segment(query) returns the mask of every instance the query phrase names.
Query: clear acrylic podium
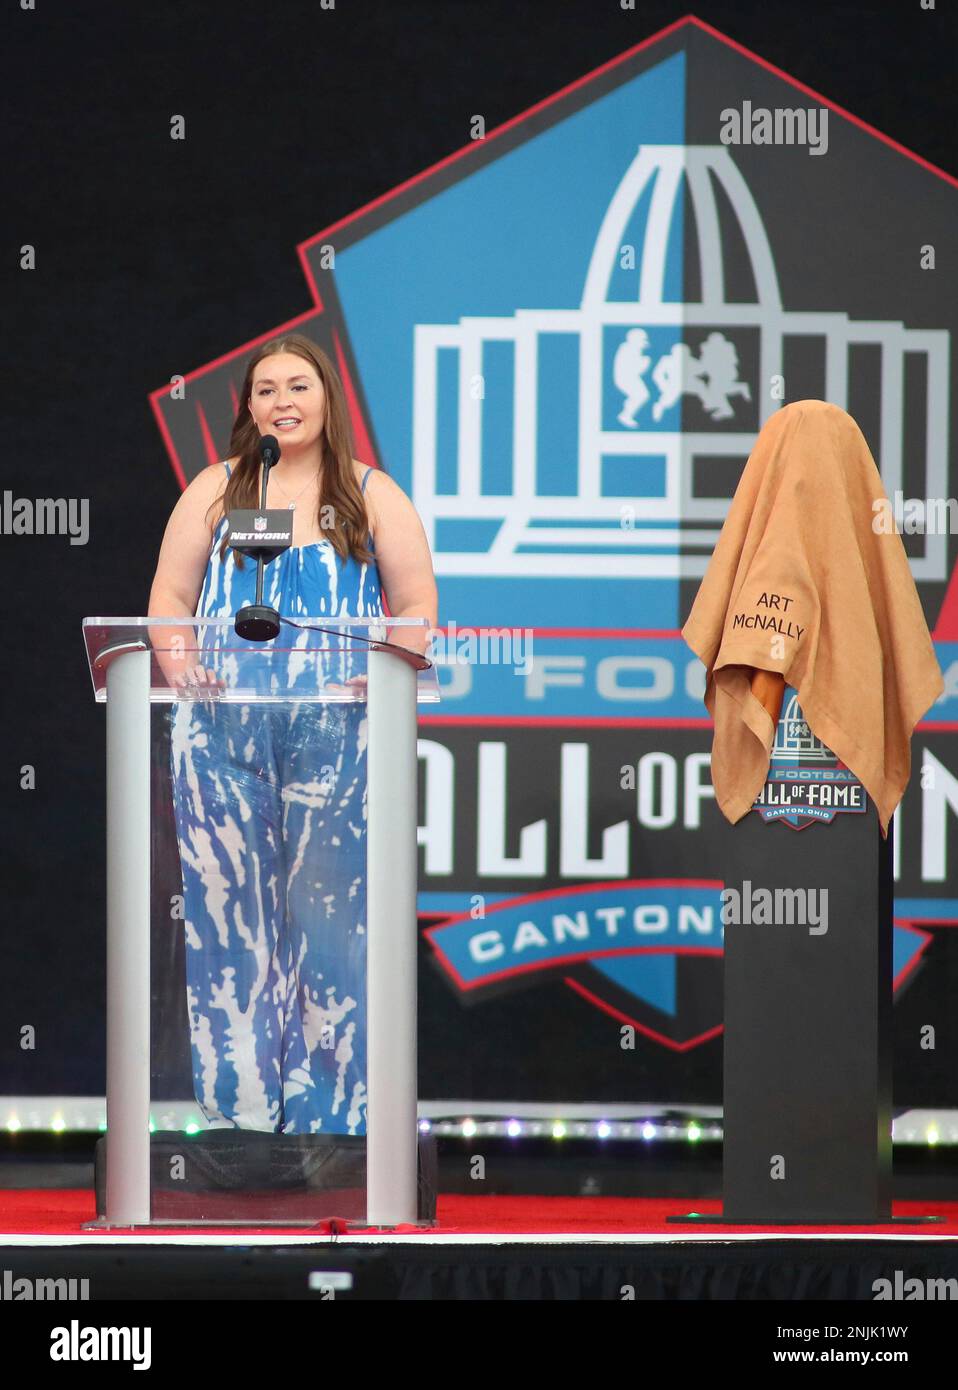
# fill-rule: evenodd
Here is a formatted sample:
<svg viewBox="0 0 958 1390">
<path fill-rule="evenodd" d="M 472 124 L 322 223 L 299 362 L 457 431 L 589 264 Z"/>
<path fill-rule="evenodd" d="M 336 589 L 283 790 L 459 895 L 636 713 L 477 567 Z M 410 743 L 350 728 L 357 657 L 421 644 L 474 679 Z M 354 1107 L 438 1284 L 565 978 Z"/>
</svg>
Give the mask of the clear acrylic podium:
<svg viewBox="0 0 958 1390">
<path fill-rule="evenodd" d="M 233 618 L 91 617 L 82 623 L 95 697 L 107 705 L 107 1115 L 105 1196 L 97 1226 L 293 1224 L 335 1215 L 359 1225 L 415 1224 L 419 1218 L 416 1038 L 417 703 L 439 701 L 435 667 L 398 643 L 399 629 L 428 629 L 428 619 L 295 617 L 272 642 L 249 642 L 235 634 Z M 358 1195 L 353 1177 L 361 1170 L 366 1181 Z M 335 1166 L 348 1176 L 337 1190 Z"/>
</svg>

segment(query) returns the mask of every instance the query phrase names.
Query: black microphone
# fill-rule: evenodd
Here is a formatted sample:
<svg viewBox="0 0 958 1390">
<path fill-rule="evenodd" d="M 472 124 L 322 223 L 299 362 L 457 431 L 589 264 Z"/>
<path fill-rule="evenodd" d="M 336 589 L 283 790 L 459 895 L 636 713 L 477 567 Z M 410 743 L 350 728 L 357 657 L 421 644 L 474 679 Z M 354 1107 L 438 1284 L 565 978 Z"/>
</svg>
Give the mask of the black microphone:
<svg viewBox="0 0 958 1390">
<path fill-rule="evenodd" d="M 281 450 L 275 435 L 269 434 L 261 437 L 258 447 L 262 462 L 260 513 L 265 515 L 255 516 L 251 510 L 235 509 L 230 512 L 230 537 L 234 536 L 233 525 L 237 526 L 236 539 L 231 539 L 230 544 L 243 553 L 255 558 L 257 567 L 254 603 L 241 608 L 235 617 L 234 630 L 247 641 L 266 641 L 275 638 L 280 630 L 280 616 L 276 610 L 263 603 L 264 565 L 291 544 L 291 512 L 279 508 L 270 513 L 267 507 L 268 474 L 271 468 L 279 461 Z M 271 518 L 275 534 L 269 535 L 267 529 Z M 256 538 L 257 531 L 263 534 L 266 544 Z"/>
<path fill-rule="evenodd" d="M 281 450 L 276 437 L 271 434 L 260 437 L 259 449 L 263 465 L 260 508 L 265 511 L 269 471 L 279 460 L 281 456 Z"/>
</svg>

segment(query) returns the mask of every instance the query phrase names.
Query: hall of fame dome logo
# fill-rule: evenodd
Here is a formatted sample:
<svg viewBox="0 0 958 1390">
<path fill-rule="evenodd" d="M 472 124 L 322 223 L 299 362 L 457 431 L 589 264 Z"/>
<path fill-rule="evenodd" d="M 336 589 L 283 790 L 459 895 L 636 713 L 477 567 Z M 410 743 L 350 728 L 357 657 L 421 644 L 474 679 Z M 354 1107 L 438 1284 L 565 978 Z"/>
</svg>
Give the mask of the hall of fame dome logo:
<svg viewBox="0 0 958 1390">
<path fill-rule="evenodd" d="M 825 399 L 846 409 L 850 393 L 861 389 L 868 351 L 880 350 L 889 402 L 902 401 L 906 359 L 920 360 L 927 379 L 922 467 L 931 492 L 944 487 L 946 471 L 948 332 L 909 328 L 897 321 L 857 320 L 840 310 L 796 311 L 786 306 L 762 212 L 741 169 L 723 144 L 640 144 L 622 173 L 589 249 L 580 301 L 567 307 L 517 307 L 512 314 L 460 315 L 458 322 L 420 321 L 414 326 L 413 385 L 413 494 L 429 540 L 437 574 L 534 578 L 559 573 L 587 578 L 690 578 L 703 576 L 729 505 L 727 492 L 710 478 L 732 465 L 740 471 L 762 426 L 783 402 L 771 386 L 784 380 L 786 357 L 799 339 L 822 356 Z M 573 485 L 565 493 L 538 486 L 547 472 L 539 450 L 542 422 L 571 401 L 577 421 Z M 699 298 L 684 300 L 669 281 L 668 266 L 683 245 L 677 229 L 691 218 L 697 234 Z M 877 445 L 878 465 L 890 492 L 902 478 L 904 408 L 895 407 Z M 736 231 L 734 256 L 745 259 L 755 291 L 751 302 L 728 300 L 726 286 L 734 258 L 721 232 L 723 206 Z M 946 578 L 945 538 L 927 536 L 925 554 L 911 558 L 915 579 Z M 495 346 L 512 349 L 511 385 L 480 390 L 487 353 Z M 443 541 L 444 526 L 471 522 L 491 527 L 488 543 L 453 552 Z M 505 441 L 500 462 L 512 485 L 492 490 L 482 471 L 487 438 Z M 549 344 L 561 339 L 576 343 L 575 367 L 550 366 Z M 623 260 L 634 251 L 635 267 L 623 272 Z M 440 365 L 445 358 L 456 367 L 442 376 Z"/>
<path fill-rule="evenodd" d="M 780 821 L 798 831 L 816 823 L 831 823 L 838 813 L 863 814 L 867 809 L 867 795 L 861 782 L 811 730 L 798 703 L 797 695 L 793 694 L 786 702 L 777 726 L 767 779 L 752 806 L 766 823 Z"/>
</svg>

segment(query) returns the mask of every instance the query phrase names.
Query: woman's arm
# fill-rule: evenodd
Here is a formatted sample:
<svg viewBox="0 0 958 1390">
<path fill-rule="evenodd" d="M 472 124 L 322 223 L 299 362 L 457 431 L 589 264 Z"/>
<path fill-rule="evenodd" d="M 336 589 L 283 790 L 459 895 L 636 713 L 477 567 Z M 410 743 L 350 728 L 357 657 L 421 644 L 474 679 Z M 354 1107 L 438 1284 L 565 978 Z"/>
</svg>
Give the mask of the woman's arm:
<svg viewBox="0 0 958 1390">
<path fill-rule="evenodd" d="M 170 516 L 161 545 L 148 605 L 148 617 L 194 616 L 206 570 L 217 517 L 213 514 L 207 519 L 207 512 L 226 480 L 222 464 L 215 464 L 203 470 L 184 490 Z M 157 661 L 171 685 L 181 682 L 197 665 L 195 627 L 171 627 L 150 629 Z"/>
<path fill-rule="evenodd" d="M 411 500 L 393 479 L 376 468 L 370 476 L 365 494 L 379 571 L 392 617 L 426 617 L 430 628 L 392 628 L 388 640 L 423 655 L 430 631 L 438 626 L 438 596 L 431 555 L 423 525 Z"/>
</svg>

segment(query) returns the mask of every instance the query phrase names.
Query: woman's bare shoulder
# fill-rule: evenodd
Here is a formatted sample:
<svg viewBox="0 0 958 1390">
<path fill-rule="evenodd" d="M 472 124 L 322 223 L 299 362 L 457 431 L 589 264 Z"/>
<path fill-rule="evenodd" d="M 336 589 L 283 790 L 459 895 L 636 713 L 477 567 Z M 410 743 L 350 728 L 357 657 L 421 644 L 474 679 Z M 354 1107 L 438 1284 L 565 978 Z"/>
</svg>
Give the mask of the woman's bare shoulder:
<svg viewBox="0 0 958 1390">
<path fill-rule="evenodd" d="M 228 478 L 223 462 L 219 462 L 207 466 L 200 470 L 183 491 L 177 505 L 180 513 L 201 518 L 212 531 L 217 519 L 207 515 L 212 505 L 224 494 Z"/>
<path fill-rule="evenodd" d="M 217 491 L 222 489 L 228 481 L 228 475 L 224 463 L 220 461 L 209 465 L 200 470 L 186 487 L 185 492 L 193 491 L 196 495 L 215 495 Z M 235 460 L 229 460 L 231 471 L 235 465 Z"/>
<path fill-rule="evenodd" d="M 375 511 L 375 504 L 370 502 L 374 480 L 376 476 L 382 473 L 381 469 L 355 459 L 351 459 L 355 480 L 361 491 L 371 520 Z M 362 486 L 368 472 L 370 476 L 364 487 Z"/>
<path fill-rule="evenodd" d="M 389 514 L 401 517 L 408 511 L 412 504 L 406 492 L 389 474 L 379 467 L 373 467 L 364 491 L 364 496 L 368 507 L 374 512 L 378 511 L 381 516 Z M 360 465 L 361 477 L 365 475 L 367 465 Z"/>
<path fill-rule="evenodd" d="M 361 486 L 367 472 L 371 473 L 365 489 L 365 494 L 368 498 L 374 489 L 381 496 L 390 496 L 403 491 L 392 477 L 381 467 L 352 460 L 357 479 Z"/>
</svg>

